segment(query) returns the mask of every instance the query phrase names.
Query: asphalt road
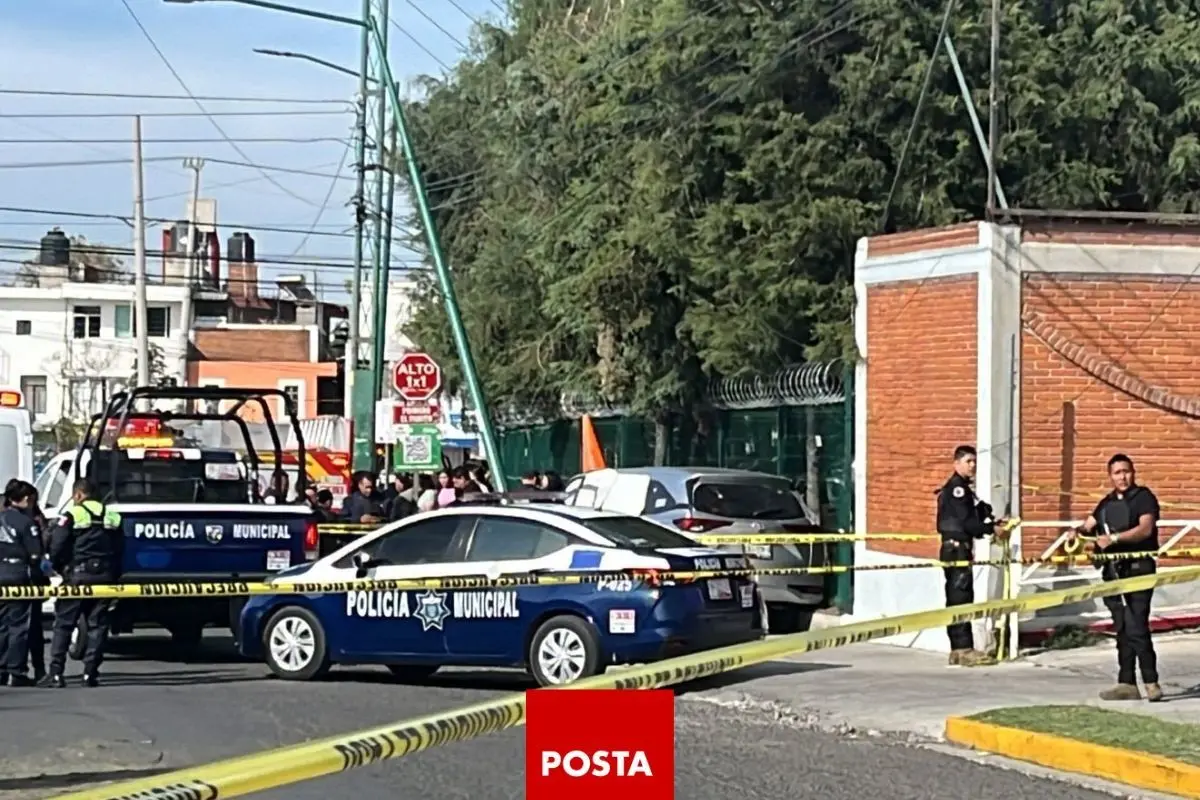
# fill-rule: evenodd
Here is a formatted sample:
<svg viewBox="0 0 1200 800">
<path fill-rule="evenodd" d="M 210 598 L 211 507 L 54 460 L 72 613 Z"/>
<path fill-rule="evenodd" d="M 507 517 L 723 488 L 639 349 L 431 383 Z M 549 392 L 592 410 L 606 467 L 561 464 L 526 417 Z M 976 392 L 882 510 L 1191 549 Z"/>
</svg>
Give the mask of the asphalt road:
<svg viewBox="0 0 1200 800">
<path fill-rule="evenodd" d="M 530 686 L 515 673 L 452 672 L 417 686 L 395 684 L 382 669 L 335 670 L 327 681 L 305 684 L 273 680 L 264 666 L 237 661 L 223 641 L 210 641 L 202 660 L 183 664 L 164 659 L 166 640 L 147 633 L 125 640 L 104 668 L 105 685 L 97 689 L 0 689 L 0 800 L 33 800 L 110 780 L 131 778 L 447 709 Z M 705 695 L 707 685 L 682 691 L 677 708 L 677 796 L 696 800 L 820 797 L 831 800 L 867 797 L 934 798 L 991 797 L 1070 800 L 1111 798 L 1106 794 L 879 738 L 847 738 L 809 729 L 766 712 L 718 705 Z M 339 795 L 360 798 L 428 797 L 497 800 L 523 797 L 524 731 L 517 729 L 348 773 L 266 793 L 260 797 L 320 800 Z M 779 663 L 740 671 L 738 681 L 752 681 L 756 675 L 812 670 L 812 680 L 820 680 L 820 667 Z"/>
</svg>

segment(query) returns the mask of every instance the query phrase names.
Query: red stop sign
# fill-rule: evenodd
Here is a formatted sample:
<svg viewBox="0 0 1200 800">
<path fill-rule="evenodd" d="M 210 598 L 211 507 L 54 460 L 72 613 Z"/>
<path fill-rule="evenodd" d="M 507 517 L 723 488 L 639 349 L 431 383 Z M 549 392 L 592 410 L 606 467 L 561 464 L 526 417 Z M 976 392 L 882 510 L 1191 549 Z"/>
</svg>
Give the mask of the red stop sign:
<svg viewBox="0 0 1200 800">
<path fill-rule="evenodd" d="M 436 395 L 442 386 L 442 377 L 440 368 L 432 358 L 424 353 L 407 353 L 395 364 L 393 372 L 393 385 L 402 399 L 411 402 L 427 401 Z"/>
</svg>

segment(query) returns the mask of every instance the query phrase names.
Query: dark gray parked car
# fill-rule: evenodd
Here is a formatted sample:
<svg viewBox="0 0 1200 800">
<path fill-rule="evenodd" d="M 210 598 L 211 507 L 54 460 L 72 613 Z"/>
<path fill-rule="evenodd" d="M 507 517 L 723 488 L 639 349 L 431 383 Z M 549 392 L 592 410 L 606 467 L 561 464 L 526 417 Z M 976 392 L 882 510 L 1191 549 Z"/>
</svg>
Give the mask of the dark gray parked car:
<svg viewBox="0 0 1200 800">
<path fill-rule="evenodd" d="M 705 534 L 806 533 L 821 532 L 815 516 L 785 477 L 756 472 L 702 467 L 650 467 L 599 470 L 576 476 L 566 486 L 566 503 L 639 515 L 691 535 Z M 770 629 L 782 632 L 795 628 L 803 614 L 823 604 L 825 593 L 825 574 L 796 574 L 780 576 L 764 576 L 757 579 L 770 613 Z M 746 554 L 753 568 L 823 566 L 832 563 L 832 545 L 789 544 L 785 545 L 730 545 L 721 548 Z"/>
</svg>

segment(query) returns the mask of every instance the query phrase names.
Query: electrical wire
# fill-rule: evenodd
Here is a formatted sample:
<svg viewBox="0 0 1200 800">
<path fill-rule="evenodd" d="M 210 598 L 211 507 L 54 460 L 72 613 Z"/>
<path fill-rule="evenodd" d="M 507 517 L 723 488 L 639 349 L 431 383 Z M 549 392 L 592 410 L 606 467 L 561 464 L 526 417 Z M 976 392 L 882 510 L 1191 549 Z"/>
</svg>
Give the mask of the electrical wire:
<svg viewBox="0 0 1200 800">
<path fill-rule="evenodd" d="M 93 92 L 62 90 L 30 89 L 0 89 L 0 95 L 12 95 L 58 97 L 95 98 L 182 101 L 238 102 L 262 104 L 277 104 L 318 105 L 345 104 L 347 100 L 341 99 L 286 98 L 265 96 L 219 96 L 186 94 L 182 95 L 144 93 Z"/>
<path fill-rule="evenodd" d="M 56 138 L 52 140 L 42 139 L 0 139 L 0 145 L 56 145 L 60 144 L 79 145 L 96 145 L 133 144 L 133 140 L 128 138 L 86 139 Z M 307 138 L 287 137 L 235 137 L 231 140 L 240 143 L 306 144 L 327 143 L 346 143 L 345 137 L 311 137 Z M 201 137 L 199 138 L 143 138 L 142 144 L 196 144 L 223 143 L 224 139 L 212 137 Z"/>
<path fill-rule="evenodd" d="M 328 208 L 333 194 L 337 186 L 348 157 L 352 148 L 352 143 L 348 142 L 328 189 L 313 221 L 297 246 L 291 253 L 291 257 L 295 257 L 306 247 L 309 240 L 317 229 L 325 212 Z"/>
<path fill-rule="evenodd" d="M 353 112 L 352 104 L 347 100 L 347 110 L 274 110 L 250 111 L 161 112 L 132 111 L 128 112 L 38 112 L 0 113 L 0 119 L 91 119 L 114 118 L 128 119 L 134 116 L 152 118 L 275 117 L 316 116 L 341 116 Z"/>
<path fill-rule="evenodd" d="M 13 265 L 19 269 L 0 269 L 0 279 L 20 281 L 31 281 L 35 279 L 50 279 L 51 276 L 38 276 L 37 269 L 64 269 L 60 267 L 43 267 L 34 262 L 0 257 L 0 264 Z M 151 271 L 147 278 L 148 287 L 182 288 L 188 285 L 186 278 L 180 275 L 164 275 Z M 102 285 L 133 286 L 132 271 L 107 269 L 93 266 L 92 270 L 102 275 L 111 276 L 112 279 L 97 282 Z M 271 280 L 260 278 L 241 278 L 222 275 L 219 282 L 223 287 L 249 285 L 253 284 L 263 289 L 263 284 L 269 284 Z M 339 281 L 319 281 L 313 282 L 306 281 L 306 286 L 313 291 L 344 291 L 344 284 Z M 38 286 L 23 286 L 18 283 L 0 284 L 0 291 L 6 288 L 51 288 Z M 194 279 L 193 284 L 203 287 L 203 279 Z M 76 284 L 80 281 L 65 281 L 61 282 Z"/>
<path fill-rule="evenodd" d="M 440 58 L 422 42 L 393 19 L 389 20 L 396 29 L 443 69 L 444 73 L 450 73 L 454 70 Z"/>
<path fill-rule="evenodd" d="M 422 17 L 449 39 L 455 43 L 464 54 L 469 54 L 469 48 L 459 39 L 445 28 L 423 9 L 412 0 L 405 0 L 405 2 L 417 12 Z"/>
<path fill-rule="evenodd" d="M 280 256 L 273 257 L 256 255 L 255 264 L 268 266 L 291 267 L 310 267 L 331 270 L 354 270 L 355 266 L 349 256 L 311 256 L 303 259 Z M 116 247 L 87 244 L 72 249 L 81 256 L 89 256 L 119 258 L 133 258 L 134 252 L 132 247 Z M 413 270 L 423 269 L 421 259 L 414 257 L 392 256 L 392 269 Z M 0 244 L 0 251 L 9 252 L 30 252 L 37 249 L 37 245 Z M 184 253 L 171 253 L 159 249 L 155 250 L 147 249 L 146 258 L 185 257 Z M 13 263 L 24 264 L 31 263 L 29 259 L 13 259 Z"/>
<path fill-rule="evenodd" d="M 190 97 L 200 111 L 204 112 L 210 123 L 220 136 L 227 141 L 232 149 L 246 162 L 253 162 L 252 158 L 236 143 L 230 137 L 220 124 L 208 112 L 202 102 L 198 100 L 134 11 L 127 0 L 120 0 L 122 5 L 149 44 L 186 94 Z M 289 196 L 306 203 L 306 199 L 289 189 L 264 170 L 259 169 L 265 179 L 275 187 Z"/>
<path fill-rule="evenodd" d="M 49 162 L 24 162 L 0 163 L 0 170 L 39 169 L 46 169 L 64 167 L 75 167 L 121 165 L 134 163 L 132 158 L 103 159 Z M 331 179 L 333 175 L 326 173 L 320 173 L 304 169 L 212 158 L 206 156 L 203 161 L 210 163 L 255 169 L 261 172 L 266 171 Z M 147 157 L 142 159 L 146 163 L 181 161 L 187 156 L 185 155 Z M 309 204 L 313 204 L 304 198 L 296 197 Z M 350 176 L 340 176 L 341 179 L 350 180 Z M 271 180 L 268 176 L 263 180 Z"/>
</svg>

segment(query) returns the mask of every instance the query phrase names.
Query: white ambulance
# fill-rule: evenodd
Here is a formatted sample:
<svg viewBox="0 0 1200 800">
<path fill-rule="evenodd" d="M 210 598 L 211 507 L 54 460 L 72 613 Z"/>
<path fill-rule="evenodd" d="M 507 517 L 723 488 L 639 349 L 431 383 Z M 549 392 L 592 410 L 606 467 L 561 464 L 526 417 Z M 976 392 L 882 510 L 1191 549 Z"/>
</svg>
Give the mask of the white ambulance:
<svg viewBox="0 0 1200 800">
<path fill-rule="evenodd" d="M 0 491 L 12 478 L 18 478 L 29 482 L 33 481 L 34 462 L 31 412 L 24 405 L 24 400 L 21 392 L 17 390 L 0 388 Z"/>
</svg>

